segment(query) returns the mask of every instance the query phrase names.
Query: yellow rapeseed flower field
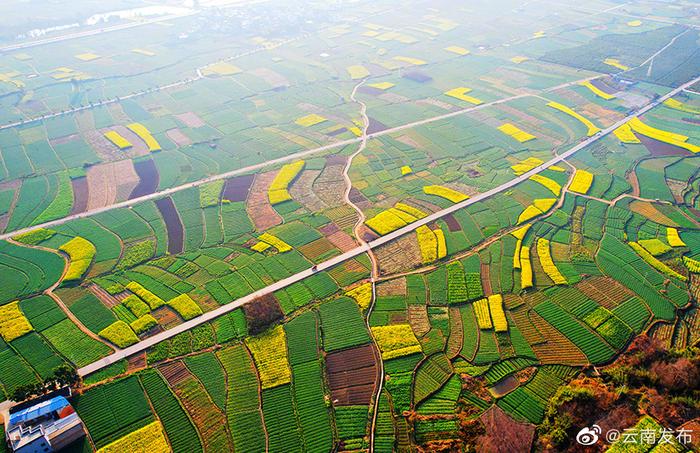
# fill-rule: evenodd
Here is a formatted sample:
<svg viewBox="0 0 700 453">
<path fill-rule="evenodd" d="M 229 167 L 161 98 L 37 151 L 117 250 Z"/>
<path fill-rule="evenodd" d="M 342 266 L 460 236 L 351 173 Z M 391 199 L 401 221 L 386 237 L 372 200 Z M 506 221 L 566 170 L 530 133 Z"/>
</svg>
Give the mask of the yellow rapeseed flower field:
<svg viewBox="0 0 700 453">
<path fill-rule="evenodd" d="M 352 80 L 360 79 L 364 78 L 370 75 L 369 70 L 365 67 L 361 65 L 352 65 L 346 68 L 346 69 Z"/>
<path fill-rule="evenodd" d="M 504 332 L 508 330 L 508 326 L 507 319 L 504 312 L 503 307 L 503 299 L 501 294 L 496 294 L 488 296 L 488 302 L 489 310 L 494 329 L 497 332 Z"/>
<path fill-rule="evenodd" d="M 561 185 L 557 182 L 547 177 L 540 174 L 534 174 L 529 179 L 542 185 L 551 191 L 554 195 L 559 196 L 561 192 Z"/>
<path fill-rule="evenodd" d="M 592 184 L 594 178 L 593 174 L 585 170 L 577 169 L 572 182 L 569 188 L 570 191 L 581 194 L 587 194 Z"/>
<path fill-rule="evenodd" d="M 479 99 L 466 94 L 472 91 L 472 88 L 462 87 L 458 87 L 447 91 L 444 94 L 451 97 L 476 105 L 482 104 L 484 102 Z"/>
<path fill-rule="evenodd" d="M 372 283 L 366 282 L 347 291 L 345 295 L 354 299 L 362 311 L 366 311 L 369 306 L 371 302 L 372 296 Z"/>
<path fill-rule="evenodd" d="M 305 165 L 305 161 L 301 160 L 284 165 L 277 174 L 268 189 L 268 196 L 269 202 L 273 205 L 286 201 L 291 200 L 292 198 L 288 191 L 288 187 L 297 176 L 301 172 Z"/>
<path fill-rule="evenodd" d="M 81 237 L 77 236 L 59 247 L 59 249 L 69 255 L 70 259 L 69 268 L 64 277 L 64 281 L 70 281 L 79 280 L 88 269 L 97 250 L 92 243 Z"/>
<path fill-rule="evenodd" d="M 456 190 L 446 187 L 438 185 L 423 186 L 423 191 L 425 194 L 438 196 L 448 200 L 454 203 L 458 203 L 465 200 L 469 198 L 469 196 Z"/>
<path fill-rule="evenodd" d="M 505 123 L 498 127 L 497 129 L 505 134 L 510 136 L 519 142 L 522 143 L 532 140 L 536 138 L 535 136 L 524 131 L 520 129 L 516 126 L 510 123 Z"/>
<path fill-rule="evenodd" d="M 459 46 L 456 46 L 452 45 L 454 46 L 449 46 L 443 49 L 447 51 L 458 55 L 463 56 L 470 54 L 469 50 Z"/>
<path fill-rule="evenodd" d="M 550 241 L 544 238 L 539 238 L 537 244 L 537 253 L 544 271 L 556 285 L 560 285 L 567 284 L 567 280 L 565 278 L 560 272 L 554 263 L 550 251 Z"/>
<path fill-rule="evenodd" d="M 533 276 L 531 263 L 530 258 L 530 251 L 529 247 L 523 246 L 520 251 L 520 258 L 521 280 L 521 289 L 525 289 L 529 288 L 533 286 Z"/>
<path fill-rule="evenodd" d="M 103 135 L 116 146 L 121 150 L 123 150 L 133 147 L 132 143 L 130 142 L 116 131 L 110 130 Z"/>
<path fill-rule="evenodd" d="M 594 135 L 601 130 L 596 126 L 588 119 L 573 110 L 567 106 L 557 102 L 550 102 L 546 105 L 560 111 L 576 119 L 585 125 L 588 128 L 587 135 L 590 136 Z"/>
<path fill-rule="evenodd" d="M 291 373 L 289 367 L 287 354 L 286 335 L 282 326 L 278 325 L 259 336 L 246 338 L 245 342 L 252 354 L 259 373 L 262 389 L 271 388 L 291 382 Z"/>
<path fill-rule="evenodd" d="M 612 58 L 607 58 L 602 62 L 605 64 L 616 68 L 621 70 L 626 71 L 630 69 L 629 66 L 627 66 L 621 63 L 618 59 Z"/>
<path fill-rule="evenodd" d="M 32 326 L 24 315 L 20 310 L 18 300 L 10 303 L 0 306 L 0 335 L 7 343 L 33 330 Z"/>
<path fill-rule="evenodd" d="M 597 96 L 605 100 L 610 100 L 615 98 L 615 96 L 611 94 L 605 92 L 600 89 L 594 85 L 589 81 L 585 81 L 580 83 L 580 85 L 585 87 L 587 88 Z"/>
<path fill-rule="evenodd" d="M 303 127 L 310 127 L 321 123 L 327 121 L 326 117 L 316 114 L 311 114 L 298 118 L 294 123 Z"/>
<path fill-rule="evenodd" d="M 629 123 L 625 123 L 619 127 L 614 130 L 613 133 L 622 143 L 634 144 L 641 143 L 639 139 L 635 135 Z"/>
<path fill-rule="evenodd" d="M 669 98 L 662 103 L 667 107 L 677 110 L 698 115 L 700 115 L 700 108 L 691 106 L 672 98 Z"/>
<path fill-rule="evenodd" d="M 292 247 L 284 241 L 269 233 L 265 232 L 258 237 L 259 240 L 272 246 L 276 248 L 280 253 L 286 252 L 292 250 Z"/>
<path fill-rule="evenodd" d="M 146 453 L 167 452 L 172 451 L 165 437 L 164 431 L 160 421 L 156 420 L 141 428 L 130 433 L 107 445 L 97 450 L 97 453 L 121 453 L 125 452 L 134 453 Z"/>
<path fill-rule="evenodd" d="M 473 303 L 473 306 L 477 320 L 479 328 L 484 330 L 493 328 L 493 324 L 489 312 L 489 304 L 487 299 L 483 298 Z"/>
<path fill-rule="evenodd" d="M 667 227 L 666 231 L 667 233 L 667 240 L 670 246 L 675 247 L 683 247 L 687 245 L 681 238 L 677 229 L 672 227 Z"/>
<path fill-rule="evenodd" d="M 396 325 L 378 326 L 371 327 L 372 333 L 382 354 L 382 359 L 386 360 L 411 354 L 423 351 L 409 324 L 394 324 Z"/>
<path fill-rule="evenodd" d="M 152 136 L 150 132 L 143 124 L 139 123 L 131 123 L 126 127 L 140 137 L 144 141 L 149 149 L 149 151 L 154 152 L 162 150 L 161 146 L 156 139 Z"/>
<path fill-rule="evenodd" d="M 689 137 L 684 135 L 663 130 L 650 126 L 641 121 L 637 116 L 627 123 L 633 131 L 643 135 L 672 145 L 686 149 L 694 153 L 700 152 L 700 146 L 689 143 L 687 141 Z"/>
</svg>

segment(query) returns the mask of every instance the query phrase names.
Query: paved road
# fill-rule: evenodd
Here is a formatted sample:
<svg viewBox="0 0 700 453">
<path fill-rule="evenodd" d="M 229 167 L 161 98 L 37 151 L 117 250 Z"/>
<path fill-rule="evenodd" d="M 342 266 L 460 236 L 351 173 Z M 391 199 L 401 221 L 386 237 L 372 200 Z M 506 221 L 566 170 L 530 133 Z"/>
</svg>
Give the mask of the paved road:
<svg viewBox="0 0 700 453">
<path fill-rule="evenodd" d="M 199 186 L 215 181 L 259 170 L 266 167 L 308 157 L 323 152 L 362 142 L 363 136 L 351 139 L 336 142 L 313 149 L 302 151 L 278 158 L 212 176 L 140 197 L 120 202 L 107 206 L 72 215 L 52 221 L 0 234 L 0 240 L 4 240 L 16 235 L 24 233 L 40 228 L 48 228 L 55 227 L 76 219 L 85 218 L 115 209 L 130 207 L 145 201 L 158 199 L 182 190 Z M 436 116 L 412 122 L 367 135 L 367 139 L 375 138 L 454 117 L 521 98 L 538 95 L 534 94 L 520 94 Z M 544 93 L 553 91 L 585 81 L 603 76 L 599 75 L 558 85 L 538 92 Z"/>
<path fill-rule="evenodd" d="M 97 35 L 110 32 L 123 30 L 155 23 L 191 16 L 200 12 L 193 9 L 191 12 L 180 14 L 173 14 L 152 19 L 135 22 L 131 22 L 123 24 L 77 32 L 15 44 L 0 47 L 0 53 L 9 52 L 58 42 Z"/>
<path fill-rule="evenodd" d="M 395 231 L 324 262 L 317 266 L 318 271 L 328 270 L 341 263 L 358 256 L 413 231 L 417 228 L 435 221 L 447 215 L 512 188 L 532 176 L 566 159 L 582 149 L 602 138 L 635 116 L 642 115 L 667 99 L 695 83 L 700 81 L 700 76 L 675 89 L 595 135 L 586 139 L 563 153 L 519 176 L 499 186 L 432 214 Z M 244 297 L 222 306 L 166 331 L 160 333 L 93 363 L 79 369 L 78 373 L 82 376 L 86 376 L 127 357 L 142 351 L 158 343 L 232 311 L 257 298 L 282 289 L 311 276 L 315 273 L 312 269 L 308 269 L 286 278 Z"/>
</svg>

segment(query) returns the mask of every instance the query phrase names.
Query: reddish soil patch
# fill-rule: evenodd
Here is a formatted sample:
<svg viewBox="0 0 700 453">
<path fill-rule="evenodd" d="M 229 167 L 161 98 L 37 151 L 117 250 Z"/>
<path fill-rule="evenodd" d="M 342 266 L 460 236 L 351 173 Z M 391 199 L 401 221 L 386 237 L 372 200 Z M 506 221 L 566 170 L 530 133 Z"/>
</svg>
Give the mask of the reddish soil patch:
<svg viewBox="0 0 700 453">
<path fill-rule="evenodd" d="M 173 386 L 183 381 L 192 375 L 191 374 L 183 362 L 178 361 L 165 364 L 158 367 L 159 370 L 170 385 Z"/>
<path fill-rule="evenodd" d="M 136 172 L 134 166 L 133 161 L 129 159 L 125 159 L 120 161 L 108 162 L 92 166 L 87 169 L 87 179 L 89 188 L 88 195 L 87 209 L 90 210 L 110 205 L 119 200 L 127 199 L 128 196 L 139 183 L 139 176 Z"/>
<path fill-rule="evenodd" d="M 154 162 L 151 158 L 134 162 L 134 168 L 139 177 L 139 182 L 128 197 L 132 199 L 151 194 L 155 192 L 159 183 L 159 174 Z"/>
<path fill-rule="evenodd" d="M 264 231 L 281 223 L 283 219 L 280 216 L 269 203 L 267 190 L 277 173 L 276 171 L 259 174 L 255 176 L 247 201 L 246 208 L 249 216 L 252 220 L 257 231 Z"/>
<path fill-rule="evenodd" d="M 192 112 L 187 112 L 180 114 L 176 115 L 176 118 L 186 125 L 187 127 L 196 128 L 202 127 L 206 124 L 196 113 Z"/>
<path fill-rule="evenodd" d="M 421 337 L 429 332 L 430 328 L 430 323 L 427 312 L 427 307 L 424 305 L 410 304 L 408 307 L 408 321 L 416 336 Z"/>
<path fill-rule="evenodd" d="M 627 176 L 627 180 L 632 187 L 632 195 L 638 197 L 640 194 L 640 189 L 639 182 L 637 177 L 636 170 L 635 171 L 631 171 Z"/>
<path fill-rule="evenodd" d="M 384 131 L 384 130 L 388 129 L 388 127 L 382 123 L 377 120 L 370 117 L 369 119 L 369 123 L 367 131 L 368 134 L 372 134 L 378 132 Z"/>
<path fill-rule="evenodd" d="M 389 324 L 405 324 L 407 321 L 407 317 L 406 312 L 403 311 L 399 312 L 390 312 L 389 320 Z"/>
<path fill-rule="evenodd" d="M 554 327 L 548 323 L 536 313 L 533 310 L 528 313 L 531 322 L 535 329 L 546 339 L 545 343 L 532 345 L 533 350 L 540 361 L 545 364 L 564 364 L 574 366 L 582 366 L 588 364 L 588 359 L 567 337 L 562 334 Z M 517 318 L 515 318 L 516 324 L 526 338 L 528 337 L 520 326 Z"/>
<path fill-rule="evenodd" d="M 447 225 L 448 226 L 448 230 L 451 232 L 461 231 L 461 226 L 457 220 L 453 215 L 454 214 L 448 214 L 447 216 L 443 217 L 443 219 Z"/>
<path fill-rule="evenodd" d="M 355 248 L 357 245 L 354 239 L 349 235 L 343 231 L 338 231 L 328 236 L 328 239 L 332 244 L 343 252 L 346 252 Z"/>
<path fill-rule="evenodd" d="M 458 307 L 450 307 L 449 311 L 450 327 L 450 332 L 447 343 L 447 354 L 448 358 L 452 359 L 456 357 L 460 354 L 463 345 L 464 333 L 462 318 Z"/>
<path fill-rule="evenodd" d="M 576 288 L 583 293 L 589 298 L 597 302 L 606 308 L 611 309 L 633 296 L 633 292 L 615 280 L 609 277 L 594 277 L 584 280 L 577 284 Z"/>
<path fill-rule="evenodd" d="M 366 206 L 370 204 L 369 200 L 356 188 L 352 187 L 349 193 L 349 198 L 352 203 L 357 205 L 360 207 Z"/>
<path fill-rule="evenodd" d="M 358 405 L 369 404 L 373 393 L 377 374 L 374 351 L 371 345 L 363 346 L 329 354 L 325 357 L 332 400 L 335 406 Z"/>
<path fill-rule="evenodd" d="M 72 186 L 74 197 L 74 201 L 73 206 L 71 210 L 71 214 L 75 214 L 84 212 L 87 210 L 89 197 L 89 186 L 88 182 L 87 177 L 81 177 L 70 180 Z"/>
<path fill-rule="evenodd" d="M 174 310 L 167 306 L 162 306 L 151 312 L 151 313 L 158 322 L 159 325 L 166 329 L 173 327 L 181 323 L 181 318 Z"/>
<path fill-rule="evenodd" d="M 347 157 L 342 155 L 334 154 L 326 157 L 326 165 L 330 166 L 333 165 L 342 165 L 344 166 L 347 162 Z"/>
<path fill-rule="evenodd" d="M 183 132 L 176 128 L 167 131 L 166 133 L 167 137 L 173 141 L 176 145 L 180 147 L 190 145 L 192 142 L 189 137 L 186 136 Z"/>
<path fill-rule="evenodd" d="M 120 303 L 120 300 L 109 294 L 109 293 L 99 286 L 94 284 L 89 284 L 88 288 L 103 304 L 109 308 L 112 308 Z"/>
<path fill-rule="evenodd" d="M 341 230 L 340 229 L 336 224 L 335 224 L 331 222 L 319 228 L 319 231 L 325 236 L 329 236 Z"/>
<path fill-rule="evenodd" d="M 490 277 L 490 266 L 485 263 L 481 263 L 480 267 L 481 281 L 484 292 L 487 295 L 493 294 Z"/>
<path fill-rule="evenodd" d="M 233 202 L 239 202 L 244 201 L 247 199 L 249 191 L 255 176 L 251 174 L 252 175 L 244 175 L 225 180 L 222 198 Z"/>
<path fill-rule="evenodd" d="M 137 370 L 145 368 L 147 366 L 146 355 L 143 351 L 142 353 L 131 356 L 127 358 L 127 372 L 131 372 Z"/>
<path fill-rule="evenodd" d="M 166 225 L 168 236 L 168 252 L 171 254 L 177 254 L 182 253 L 184 241 L 184 227 L 174 204 L 171 198 L 167 197 L 162 199 L 156 200 L 155 203 Z"/>
<path fill-rule="evenodd" d="M 530 452 L 534 438 L 535 430 L 535 425 L 515 421 L 502 410 L 498 406 L 494 405 L 483 413 L 480 417 L 486 431 L 478 443 L 483 450 L 496 453 L 523 453 Z"/>
<path fill-rule="evenodd" d="M 640 134 L 636 134 L 644 146 L 648 149 L 652 156 L 656 157 L 665 156 L 693 156 L 694 154 L 688 150 L 644 136 Z"/>
<path fill-rule="evenodd" d="M 255 335 L 266 329 L 270 324 L 282 318 L 283 314 L 278 302 L 274 295 L 268 294 L 242 306 L 250 334 Z"/>
</svg>

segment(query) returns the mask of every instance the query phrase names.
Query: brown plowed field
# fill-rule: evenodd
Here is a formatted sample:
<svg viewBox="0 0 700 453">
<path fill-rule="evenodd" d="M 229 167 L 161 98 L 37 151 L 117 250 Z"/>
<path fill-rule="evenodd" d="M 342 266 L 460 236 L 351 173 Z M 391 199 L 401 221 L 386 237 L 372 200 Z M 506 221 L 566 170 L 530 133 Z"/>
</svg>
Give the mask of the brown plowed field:
<svg viewBox="0 0 700 453">
<path fill-rule="evenodd" d="M 145 352 L 144 352 L 131 356 L 127 358 L 127 372 L 129 372 L 145 368 L 147 365 L 146 356 Z"/>
<path fill-rule="evenodd" d="M 416 336 L 421 337 L 427 333 L 430 329 L 430 323 L 427 312 L 427 307 L 424 305 L 408 305 L 408 321 Z"/>
<path fill-rule="evenodd" d="M 157 367 L 167 381 L 171 387 L 176 385 L 191 376 L 191 374 L 185 365 L 182 361 L 175 361 Z"/>
<path fill-rule="evenodd" d="M 342 351 L 331 353 L 326 356 L 326 365 L 332 401 L 336 406 L 353 405 L 362 405 L 369 404 L 373 393 L 377 374 L 374 351 L 371 345 L 363 346 Z"/>
<path fill-rule="evenodd" d="M 74 197 L 74 201 L 73 206 L 71 210 L 71 214 L 75 214 L 84 212 L 87 210 L 89 195 L 89 188 L 88 181 L 86 177 L 81 177 L 70 180 L 72 186 Z"/>
<path fill-rule="evenodd" d="M 381 274 L 391 274 L 409 270 L 421 264 L 422 259 L 418 243 L 415 234 L 409 234 L 392 241 L 374 250 L 378 259 Z"/>
<path fill-rule="evenodd" d="M 576 288 L 590 298 L 607 308 L 611 309 L 633 296 L 633 292 L 615 280 L 609 277 L 594 277 L 582 281 L 576 285 Z"/>
<path fill-rule="evenodd" d="M 452 307 L 449 309 L 450 323 L 450 333 L 447 344 L 447 357 L 451 359 L 459 355 L 463 344 L 463 335 L 464 335 L 461 315 L 458 307 Z"/>
<path fill-rule="evenodd" d="M 180 114 L 175 117 L 188 127 L 194 128 L 198 128 L 203 126 L 206 124 L 196 113 L 192 112 L 187 112 Z"/>
<path fill-rule="evenodd" d="M 103 304 L 109 308 L 112 308 L 120 303 L 121 301 L 117 299 L 102 288 L 95 284 L 89 284 L 88 288 Z"/>
<path fill-rule="evenodd" d="M 269 202 L 268 197 L 268 189 L 278 172 L 273 172 L 268 172 L 256 175 L 247 199 L 246 208 L 249 216 L 252 220 L 256 230 L 263 231 L 282 223 L 282 218 L 274 209 Z"/>
<path fill-rule="evenodd" d="M 539 360 L 544 364 L 562 364 L 574 366 L 582 366 L 588 364 L 588 359 L 570 340 L 533 311 L 530 311 L 529 316 L 532 323 L 535 327 L 544 337 L 547 341 L 542 344 L 532 345 L 532 348 Z"/>
<path fill-rule="evenodd" d="M 87 209 L 90 210 L 107 206 L 112 204 L 118 200 L 118 194 L 127 193 L 137 185 L 140 179 L 134 168 L 132 160 L 119 160 L 121 161 L 109 162 L 92 166 L 87 171 L 88 195 Z"/>
<path fill-rule="evenodd" d="M 349 235 L 343 231 L 337 231 L 327 237 L 332 244 L 343 252 L 346 252 L 355 248 L 357 244 L 353 238 Z"/>
<path fill-rule="evenodd" d="M 407 283 L 405 277 L 400 277 L 378 284 L 376 288 L 377 292 L 377 296 L 405 296 L 407 292 Z"/>
<path fill-rule="evenodd" d="M 489 451 L 495 453 L 527 453 L 531 451 L 535 433 L 535 425 L 529 423 L 517 422 L 503 411 L 500 407 L 494 405 L 479 416 L 484 426 L 485 430 L 485 434 L 481 436 L 478 443 L 485 451 Z"/>
<path fill-rule="evenodd" d="M 166 132 L 167 137 L 175 143 L 179 147 L 190 145 L 192 142 L 189 137 L 186 136 L 183 132 L 176 128 L 175 129 L 171 129 Z"/>
<path fill-rule="evenodd" d="M 313 191 L 327 206 L 332 207 L 343 205 L 344 203 L 345 182 L 343 176 L 344 165 L 327 165 L 313 183 Z"/>
<path fill-rule="evenodd" d="M 325 209 L 327 206 L 316 194 L 313 190 L 313 184 L 317 177 L 320 175 L 321 171 L 315 170 L 307 170 L 302 172 L 292 185 L 289 191 L 294 200 L 299 202 L 311 212 L 316 212 Z"/>
</svg>

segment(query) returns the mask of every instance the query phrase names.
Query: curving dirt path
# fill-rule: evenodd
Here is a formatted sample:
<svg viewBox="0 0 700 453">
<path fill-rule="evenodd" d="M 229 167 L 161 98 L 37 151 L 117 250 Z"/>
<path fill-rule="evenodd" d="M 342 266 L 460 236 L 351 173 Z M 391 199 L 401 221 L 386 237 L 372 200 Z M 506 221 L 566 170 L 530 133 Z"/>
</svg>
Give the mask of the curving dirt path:
<svg viewBox="0 0 700 453">
<path fill-rule="evenodd" d="M 106 345 L 114 351 L 120 349 L 106 340 L 100 337 L 85 326 L 70 310 L 60 297 L 53 292 L 63 281 L 68 270 L 70 262 L 63 254 L 53 249 L 37 245 L 30 245 L 18 242 L 11 238 L 7 239 L 7 241 L 17 246 L 33 248 L 47 252 L 57 254 L 63 258 L 65 263 L 63 271 L 59 279 L 42 293 L 53 299 L 71 321 L 84 333 L 94 339 Z"/>
<path fill-rule="evenodd" d="M 352 202 L 349 195 L 352 189 L 352 183 L 349 174 L 353 159 L 363 151 L 366 147 L 368 136 L 369 119 L 366 113 L 367 109 L 366 104 L 356 98 L 357 90 L 365 83 L 366 79 L 362 79 L 353 89 L 349 99 L 361 106 L 360 113 L 362 117 L 362 133 L 359 147 L 348 159 L 343 172 L 343 176 L 345 183 L 345 191 L 343 195 L 344 202 L 355 210 L 358 215 L 358 219 L 353 229 L 353 233 L 357 242 L 362 246 L 367 247 L 367 253 L 371 263 L 370 280 L 372 287 L 372 295 L 370 305 L 367 310 L 365 321 L 369 333 L 372 338 L 373 351 L 377 365 L 376 392 L 373 396 L 372 417 L 370 432 L 369 452 L 373 453 L 374 449 L 375 426 L 378 414 L 378 401 L 381 396 L 384 377 L 383 364 L 380 351 L 370 327 L 370 317 L 376 301 L 376 284 L 379 268 L 377 259 L 374 253 L 362 236 L 362 229 L 366 218 L 362 210 Z"/>
</svg>

